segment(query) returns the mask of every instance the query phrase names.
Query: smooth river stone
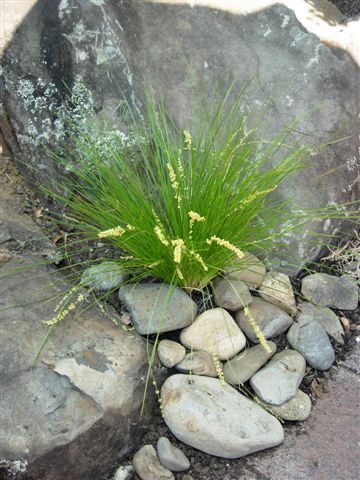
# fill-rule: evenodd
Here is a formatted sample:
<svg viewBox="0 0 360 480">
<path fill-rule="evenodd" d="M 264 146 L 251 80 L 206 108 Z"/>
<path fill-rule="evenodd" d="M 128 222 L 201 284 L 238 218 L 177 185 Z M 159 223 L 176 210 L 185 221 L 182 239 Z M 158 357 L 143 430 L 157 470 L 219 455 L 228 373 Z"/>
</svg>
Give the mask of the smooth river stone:
<svg viewBox="0 0 360 480">
<path fill-rule="evenodd" d="M 256 289 L 260 286 L 263 281 L 264 277 L 266 273 L 266 268 L 264 264 L 254 255 L 248 252 L 246 252 L 243 258 L 240 260 L 234 266 L 226 268 L 226 277 L 231 280 L 239 280 L 243 282 L 251 289 Z"/>
<path fill-rule="evenodd" d="M 136 452 L 133 458 L 133 466 L 138 476 L 143 480 L 175 480 L 175 478 L 171 471 L 164 467 L 160 462 L 157 455 L 156 451 L 152 445 L 144 445 L 141 449 Z"/>
<path fill-rule="evenodd" d="M 244 383 L 264 365 L 267 361 L 276 351 L 277 347 L 275 343 L 271 341 L 267 342 L 271 349 L 271 352 L 267 352 L 262 345 L 257 345 L 242 352 L 232 359 L 226 362 L 223 369 L 224 377 L 228 383 L 236 385 Z"/>
<path fill-rule="evenodd" d="M 254 452 L 279 445 L 283 441 L 284 434 L 280 422 L 257 404 L 241 394 L 228 384 L 224 384 L 218 379 L 193 375 L 192 376 L 178 374 L 168 378 L 163 385 L 161 391 L 162 404 L 164 408 L 164 419 L 171 432 L 181 441 L 208 454 L 226 458 L 238 458 Z"/>
<path fill-rule="evenodd" d="M 287 331 L 293 322 L 292 318 L 284 311 L 280 308 L 262 299 L 255 297 L 250 307 L 249 308 L 252 316 L 266 338 L 270 338 L 275 337 Z M 236 322 L 247 337 L 254 343 L 259 343 L 259 341 L 253 327 L 250 322 L 249 318 L 244 311 L 240 311 L 235 314 Z"/>
<path fill-rule="evenodd" d="M 177 472 L 181 472 L 186 470 L 190 468 L 190 462 L 183 452 L 178 448 L 172 445 L 168 438 L 164 437 L 159 437 L 157 444 L 157 453 L 161 464 L 166 468 L 172 471 Z"/>
<path fill-rule="evenodd" d="M 157 353 L 161 362 L 165 367 L 169 368 L 173 367 L 179 363 L 185 358 L 186 352 L 185 348 L 180 343 L 166 339 L 160 341 L 157 349 Z"/>
<path fill-rule="evenodd" d="M 277 416 L 284 420 L 289 421 L 301 421 L 305 420 L 309 417 L 311 410 L 312 403 L 308 395 L 299 389 L 294 397 L 288 401 L 282 404 L 277 406 L 268 404 L 271 411 Z"/>
<path fill-rule="evenodd" d="M 233 357 L 246 346 L 246 338 L 229 313 L 225 309 L 219 308 L 215 308 L 206 311 L 197 317 L 193 323 L 181 332 L 180 339 L 181 343 L 189 349 L 205 351 L 211 354 L 215 354 L 219 360 L 227 360 Z"/>
<path fill-rule="evenodd" d="M 122 267 L 115 262 L 105 261 L 88 268 L 83 272 L 81 277 L 81 281 L 84 285 L 89 286 L 101 291 L 113 290 L 120 286 L 128 277 L 124 272 Z"/>
<path fill-rule="evenodd" d="M 313 318 L 312 316 L 302 312 L 287 333 L 287 339 L 291 346 L 303 355 L 309 365 L 319 370 L 327 370 L 331 367 L 335 360 L 335 353 L 327 334 L 322 324 Z"/>
<path fill-rule="evenodd" d="M 218 375 L 215 367 L 214 360 L 211 354 L 207 352 L 201 351 L 194 351 L 186 354 L 184 359 L 180 363 L 176 365 L 176 369 L 182 372 L 190 373 L 197 375 L 203 375 L 211 377 L 217 377 Z"/>
<path fill-rule="evenodd" d="M 258 397 L 262 400 L 272 405 L 280 405 L 294 397 L 304 376 L 306 364 L 304 357 L 296 351 L 292 350 L 285 350 L 275 355 L 266 366 L 252 376 L 250 380 L 251 386 Z"/>
<path fill-rule="evenodd" d="M 249 290 L 245 283 L 241 281 L 237 280 L 231 280 L 225 277 L 222 278 L 217 278 L 214 282 L 212 288 L 213 293 L 215 302 L 218 306 L 231 311 L 236 311 L 242 309 L 253 301 Z"/>
<path fill-rule="evenodd" d="M 119 300 L 124 303 L 131 316 L 133 324 L 138 333 L 143 334 L 152 334 L 160 332 L 166 332 L 183 328 L 192 323 L 196 316 L 197 310 L 197 305 L 181 288 L 175 287 L 165 284 L 129 284 L 119 288 Z"/>
<path fill-rule="evenodd" d="M 306 299 L 318 305 L 337 309 L 354 310 L 358 306 L 359 296 L 359 289 L 356 280 L 349 276 L 345 275 L 338 277 L 322 273 L 317 273 L 306 276 L 302 281 L 301 292 Z"/>
<path fill-rule="evenodd" d="M 286 274 L 278 272 L 268 272 L 265 277 L 260 287 L 259 292 L 260 296 L 265 300 L 279 307 L 292 316 L 296 311 L 296 304 L 293 289 L 289 278 Z"/>
<path fill-rule="evenodd" d="M 335 313 L 331 309 L 327 307 L 319 307 L 312 304 L 308 302 L 301 303 L 301 313 L 306 314 L 316 320 L 320 322 L 329 336 L 333 338 L 337 343 L 344 344 L 344 338 L 343 340 L 344 331 L 343 327 L 339 319 Z"/>
</svg>

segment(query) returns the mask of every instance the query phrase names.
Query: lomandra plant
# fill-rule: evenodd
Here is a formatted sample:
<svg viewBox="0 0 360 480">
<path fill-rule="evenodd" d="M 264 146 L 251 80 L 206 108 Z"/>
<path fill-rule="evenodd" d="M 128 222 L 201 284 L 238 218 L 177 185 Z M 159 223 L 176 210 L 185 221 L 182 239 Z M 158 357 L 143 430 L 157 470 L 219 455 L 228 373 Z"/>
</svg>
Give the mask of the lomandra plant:
<svg viewBox="0 0 360 480">
<path fill-rule="evenodd" d="M 291 208 L 276 194 L 280 184 L 295 172 L 305 167 L 313 147 L 290 142 L 291 126 L 285 128 L 272 140 L 264 138 L 263 112 L 245 114 L 242 104 L 244 89 L 236 94 L 231 86 L 222 97 L 216 95 L 208 102 L 200 95 L 185 130 L 177 126 L 161 102 L 156 100 L 150 90 L 146 91 L 146 110 L 144 118 L 134 116 L 129 105 L 124 106 L 130 126 L 126 136 L 118 131 L 106 135 L 99 127 L 68 122 L 72 149 L 52 156 L 71 173 L 65 176 L 63 185 L 66 195 L 54 195 L 68 207 L 67 221 L 72 223 L 85 240 L 96 240 L 112 247 L 111 259 L 100 255 L 97 262 L 107 261 L 107 269 L 130 273 L 135 281 L 145 277 L 154 277 L 162 282 L 192 290 L 201 290 L 220 274 L 243 258 L 246 251 L 263 257 L 273 247 L 276 240 L 284 238 L 311 218 L 347 217 L 348 221 L 358 219 L 356 212 L 330 207 L 308 210 Z M 65 311 L 67 303 L 63 303 L 59 311 Z M 48 325 L 59 322 L 56 316 Z"/>
</svg>

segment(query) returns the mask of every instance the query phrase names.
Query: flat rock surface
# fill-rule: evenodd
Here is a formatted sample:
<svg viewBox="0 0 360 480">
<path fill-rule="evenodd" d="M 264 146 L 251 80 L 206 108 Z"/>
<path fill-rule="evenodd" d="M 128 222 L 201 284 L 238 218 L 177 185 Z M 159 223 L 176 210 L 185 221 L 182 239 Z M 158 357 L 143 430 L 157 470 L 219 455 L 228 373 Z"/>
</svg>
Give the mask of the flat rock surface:
<svg viewBox="0 0 360 480">
<path fill-rule="evenodd" d="M 318 305 L 338 309 L 353 310 L 358 306 L 359 296 L 359 289 L 355 278 L 345 275 L 338 277 L 326 274 L 327 273 L 316 273 L 304 277 L 302 281 L 301 292 L 306 299 Z"/>
<path fill-rule="evenodd" d="M 275 353 L 277 348 L 275 343 L 268 341 L 268 345 L 271 347 L 271 352 L 267 352 L 262 345 L 257 345 L 239 353 L 236 357 L 226 362 L 225 362 L 223 370 L 225 380 L 230 383 L 236 385 L 244 383 L 264 365 L 271 356 Z"/>
<path fill-rule="evenodd" d="M 41 322 L 53 318 L 55 306 L 64 294 L 65 285 L 54 272 L 39 264 L 39 257 L 14 255 L 12 260 L 1 266 L 2 307 L 13 305 L 18 307 L 2 311 L 0 319 L 0 385 L 2 394 L 0 400 L 0 458 L 10 461 L 22 459 L 28 462 L 26 473 L 30 476 L 47 480 L 54 480 L 58 478 L 75 478 L 79 480 L 97 480 L 107 473 L 115 458 L 125 457 L 132 448 L 136 447 L 146 428 L 151 415 L 151 408 L 147 412 L 142 422 L 138 423 L 143 394 L 144 380 L 147 370 L 147 359 L 144 341 L 137 335 L 121 330 L 95 308 L 90 308 L 75 319 L 70 315 L 61 322 L 48 341 L 38 363 L 34 369 L 29 369 L 47 330 Z M 14 274 L 15 268 L 22 268 L 20 272 Z M 49 295 L 50 301 L 40 302 Z M 96 464 L 91 460 L 96 457 Z"/>
<path fill-rule="evenodd" d="M 164 408 L 164 420 L 174 435 L 181 441 L 206 453 L 225 458 L 237 458 L 256 451 L 272 447 L 281 444 L 283 437 L 283 430 L 277 419 L 266 412 L 259 405 L 245 397 L 230 386 L 222 383 L 217 379 L 205 377 L 182 375 L 170 376 L 165 382 L 161 390 L 162 404 Z"/>
<path fill-rule="evenodd" d="M 233 357 L 246 346 L 246 338 L 229 313 L 225 310 L 221 308 L 215 308 L 206 311 L 198 316 L 192 325 L 183 330 L 180 335 L 180 339 L 182 344 L 189 349 L 206 351 L 211 354 L 215 354 L 219 360 L 227 360 Z"/>
<path fill-rule="evenodd" d="M 269 338 L 275 337 L 285 332 L 291 325 L 293 321 L 292 319 L 285 311 L 269 302 L 254 296 L 252 303 L 249 308 L 252 316 L 267 340 Z M 248 338 L 254 343 L 259 343 L 257 336 L 248 316 L 244 311 L 240 311 L 235 314 L 235 318 L 237 323 Z"/>
<path fill-rule="evenodd" d="M 280 405 L 294 397 L 304 376 L 306 363 L 304 357 L 299 353 L 293 350 L 285 350 L 274 355 L 268 364 L 252 376 L 250 380 L 250 384 L 257 395 L 264 401 L 273 405 Z"/>
<path fill-rule="evenodd" d="M 308 315 L 302 311 L 287 333 L 287 339 L 291 346 L 302 354 L 309 365 L 320 370 L 327 370 L 331 367 L 335 360 L 335 353 L 328 336 L 324 328 L 320 322 L 314 319 L 312 315 Z"/>
<path fill-rule="evenodd" d="M 183 328 L 192 323 L 195 318 L 197 310 L 196 303 L 181 289 L 177 287 L 173 288 L 168 285 L 167 284 L 131 284 L 121 287 L 119 291 L 119 299 L 123 302 L 130 313 L 134 325 L 138 333 L 143 334 L 151 334 L 159 332 L 166 332 Z"/>
</svg>

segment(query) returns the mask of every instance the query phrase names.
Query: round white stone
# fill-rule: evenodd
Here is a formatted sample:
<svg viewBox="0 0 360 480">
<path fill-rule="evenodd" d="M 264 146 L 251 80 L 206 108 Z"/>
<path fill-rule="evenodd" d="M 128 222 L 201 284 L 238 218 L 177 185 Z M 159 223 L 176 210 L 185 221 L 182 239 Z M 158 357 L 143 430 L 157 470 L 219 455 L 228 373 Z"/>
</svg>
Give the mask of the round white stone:
<svg viewBox="0 0 360 480">
<path fill-rule="evenodd" d="M 227 360 L 233 357 L 246 346 L 246 338 L 229 313 L 225 310 L 221 308 L 215 308 L 206 311 L 197 317 L 192 325 L 186 328 L 181 332 L 180 339 L 181 343 L 190 349 L 205 351 L 215 355 L 220 360 Z"/>
</svg>

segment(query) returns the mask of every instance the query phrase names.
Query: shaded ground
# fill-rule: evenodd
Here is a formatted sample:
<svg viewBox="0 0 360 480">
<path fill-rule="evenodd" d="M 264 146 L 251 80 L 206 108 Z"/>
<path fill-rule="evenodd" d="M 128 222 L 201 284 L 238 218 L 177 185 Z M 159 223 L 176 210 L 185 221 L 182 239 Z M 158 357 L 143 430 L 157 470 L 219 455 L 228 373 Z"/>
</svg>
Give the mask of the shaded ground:
<svg viewBox="0 0 360 480">
<path fill-rule="evenodd" d="M 328 0 L 332 3 L 337 7 L 340 12 L 349 17 L 356 15 L 360 13 L 360 0 Z"/>
</svg>

